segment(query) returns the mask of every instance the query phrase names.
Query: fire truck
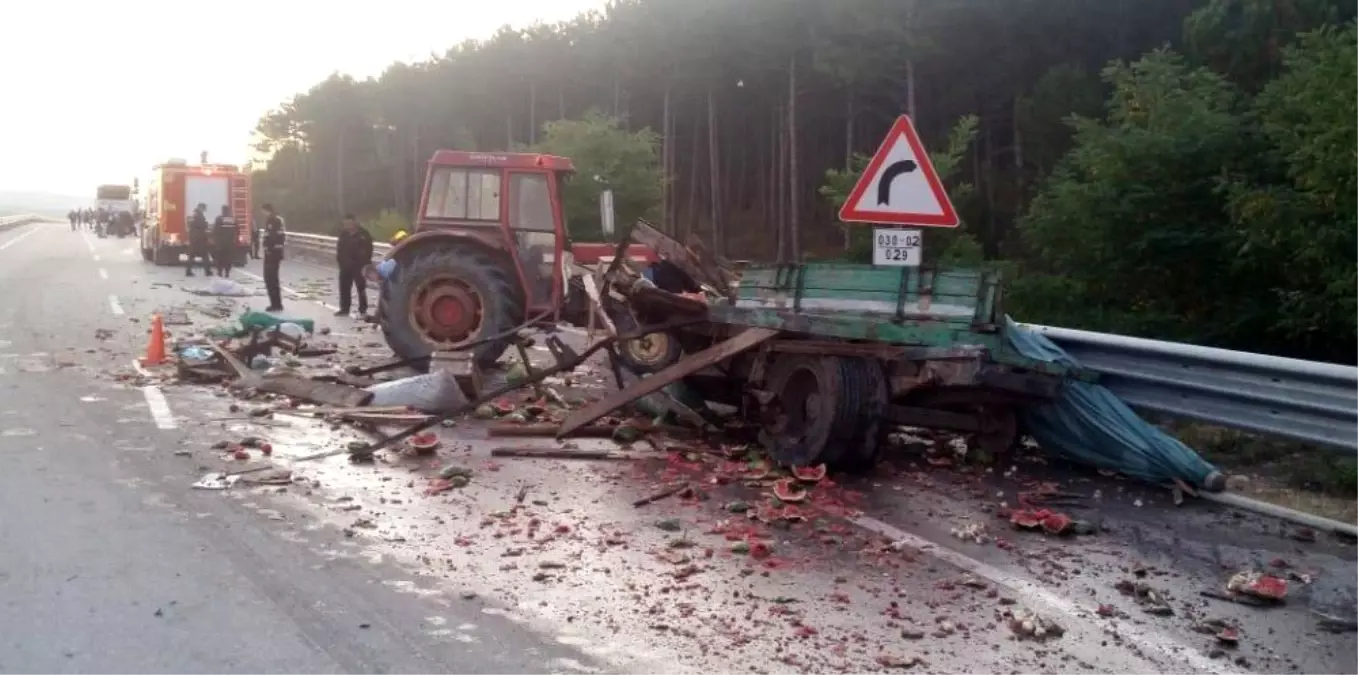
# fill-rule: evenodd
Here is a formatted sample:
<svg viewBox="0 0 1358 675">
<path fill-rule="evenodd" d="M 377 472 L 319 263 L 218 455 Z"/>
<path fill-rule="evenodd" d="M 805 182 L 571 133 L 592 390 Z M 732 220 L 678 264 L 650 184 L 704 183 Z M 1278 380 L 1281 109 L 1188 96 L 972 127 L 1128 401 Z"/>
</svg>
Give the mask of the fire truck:
<svg viewBox="0 0 1358 675">
<path fill-rule="evenodd" d="M 206 205 L 206 216 L 210 222 L 220 214 L 222 205 L 229 205 L 237 224 L 238 235 L 234 264 L 244 265 L 249 250 L 251 222 L 250 176 L 235 165 L 202 163 L 189 165 L 185 160 L 173 159 L 154 167 L 144 190 L 145 223 L 141 236 L 141 251 L 144 259 L 157 265 L 176 265 L 189 250 L 187 222 L 197 204 Z"/>
</svg>

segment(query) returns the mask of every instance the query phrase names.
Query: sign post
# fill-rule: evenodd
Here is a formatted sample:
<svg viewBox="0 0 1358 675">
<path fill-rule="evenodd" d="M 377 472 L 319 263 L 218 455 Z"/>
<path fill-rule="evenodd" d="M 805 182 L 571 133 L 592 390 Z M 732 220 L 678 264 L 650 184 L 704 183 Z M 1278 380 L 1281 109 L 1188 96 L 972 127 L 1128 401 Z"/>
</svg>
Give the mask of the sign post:
<svg viewBox="0 0 1358 675">
<path fill-rule="evenodd" d="M 900 226 L 953 228 L 959 226 L 958 216 L 927 154 L 909 117 L 903 114 L 896 120 L 841 208 L 838 216 L 842 221 L 896 226 L 874 228 L 873 247 L 873 265 L 918 266 L 922 258 L 922 231 L 917 229 L 901 229 Z"/>
</svg>

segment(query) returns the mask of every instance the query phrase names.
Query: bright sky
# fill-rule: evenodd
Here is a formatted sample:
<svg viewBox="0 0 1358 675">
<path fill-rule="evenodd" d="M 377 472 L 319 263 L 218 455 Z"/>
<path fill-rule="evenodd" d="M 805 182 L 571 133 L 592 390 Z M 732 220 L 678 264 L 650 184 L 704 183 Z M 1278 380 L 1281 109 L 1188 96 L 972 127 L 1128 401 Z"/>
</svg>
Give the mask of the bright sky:
<svg viewBox="0 0 1358 675">
<path fill-rule="evenodd" d="M 205 149 L 211 162 L 244 162 L 253 126 L 264 112 L 337 71 L 361 77 L 378 75 L 393 61 L 423 60 L 468 38 L 487 38 L 501 25 L 527 26 L 535 21 L 553 22 L 605 4 L 603 0 L 395 0 L 340 2 L 309 0 L 234 0 L 230 2 L 45 0 L 7 5 L 0 43 L 0 190 L 34 190 L 90 197 L 99 183 L 130 184 L 132 176 L 145 177 L 153 164 L 175 157 L 195 161 Z"/>
</svg>

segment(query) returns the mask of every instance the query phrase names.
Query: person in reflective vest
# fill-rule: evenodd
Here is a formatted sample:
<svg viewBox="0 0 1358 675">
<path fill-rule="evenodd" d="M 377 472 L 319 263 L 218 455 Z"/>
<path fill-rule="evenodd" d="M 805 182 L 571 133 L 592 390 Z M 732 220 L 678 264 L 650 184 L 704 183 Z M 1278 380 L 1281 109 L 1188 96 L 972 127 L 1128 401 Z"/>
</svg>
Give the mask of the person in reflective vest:
<svg viewBox="0 0 1358 675">
<path fill-rule="evenodd" d="M 229 277 L 234 261 L 239 233 L 237 224 L 231 213 L 229 206 L 223 205 L 220 213 L 214 221 L 213 226 L 214 251 L 213 256 L 218 275 Z"/>
</svg>

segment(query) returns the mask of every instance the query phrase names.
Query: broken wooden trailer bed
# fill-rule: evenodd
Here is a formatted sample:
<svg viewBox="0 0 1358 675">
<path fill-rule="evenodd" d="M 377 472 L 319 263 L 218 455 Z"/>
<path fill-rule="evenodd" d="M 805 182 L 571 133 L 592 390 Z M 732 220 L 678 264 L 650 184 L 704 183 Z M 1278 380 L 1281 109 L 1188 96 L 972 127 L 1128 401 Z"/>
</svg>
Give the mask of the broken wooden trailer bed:
<svg viewBox="0 0 1358 675">
<path fill-rule="evenodd" d="M 645 353 L 648 376 L 569 416 L 560 431 L 561 437 L 630 402 L 679 381 L 709 400 L 735 406 L 760 427 L 760 439 L 777 461 L 786 465 L 830 464 L 849 469 L 873 464 L 890 425 L 934 428 L 970 434 L 981 451 L 993 458 L 1006 454 L 1018 439 L 1017 409 L 1056 399 L 1067 376 L 1088 377 L 1020 354 L 1008 343 L 998 272 L 828 263 L 748 266 L 738 281 L 702 269 L 711 265 L 687 256 L 688 249 L 670 247 L 665 256 L 705 286 L 709 299 L 663 289 L 625 264 L 609 269 L 604 286 L 612 315 L 624 311 L 635 325 L 647 326 L 659 318 L 689 315 L 703 320 L 652 336 L 650 345 L 620 344 L 619 352 Z M 720 279 L 725 289 L 707 282 Z"/>
</svg>

